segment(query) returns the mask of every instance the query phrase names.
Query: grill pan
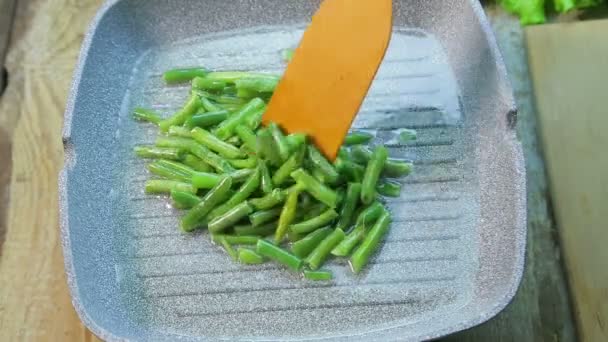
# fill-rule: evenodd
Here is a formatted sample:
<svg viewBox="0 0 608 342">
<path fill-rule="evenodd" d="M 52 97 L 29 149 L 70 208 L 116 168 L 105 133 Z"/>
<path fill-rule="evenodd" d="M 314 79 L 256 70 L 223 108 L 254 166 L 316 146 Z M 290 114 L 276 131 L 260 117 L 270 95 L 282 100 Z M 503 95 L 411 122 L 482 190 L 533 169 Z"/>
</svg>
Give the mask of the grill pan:
<svg viewBox="0 0 608 342">
<path fill-rule="evenodd" d="M 515 137 L 516 110 L 504 66 L 479 2 L 470 0 L 394 0 L 394 34 L 386 57 L 352 128 L 373 131 L 394 157 L 411 159 L 416 171 L 404 181 L 403 196 L 387 201 L 395 219 L 385 243 L 363 275 L 353 276 L 342 261 L 328 263 L 336 278 L 330 283 L 309 282 L 272 264 L 246 266 L 235 263 L 209 242 L 206 231 L 191 235 L 179 233 L 177 214 L 165 199 L 144 194 L 145 163 L 132 156 L 133 145 L 154 141 L 157 129 L 131 121 L 130 112 L 136 105 L 151 108 L 169 115 L 185 102 L 187 86 L 164 86 L 160 72 L 170 68 L 202 65 L 215 70 L 247 70 L 280 73 L 286 65 L 281 61 L 281 49 L 295 47 L 319 1 L 273 0 L 196 1 L 192 0 L 110 0 L 101 8 L 85 38 L 66 111 L 64 129 L 65 165 L 60 177 L 60 208 L 65 265 L 74 306 L 88 328 L 105 340 L 350 340 L 428 340 L 477 325 L 496 315 L 513 297 L 523 272 L 525 241 L 525 175 L 521 148 Z M 418 130 L 418 140 L 400 146 L 395 138 L 403 127 Z"/>
</svg>

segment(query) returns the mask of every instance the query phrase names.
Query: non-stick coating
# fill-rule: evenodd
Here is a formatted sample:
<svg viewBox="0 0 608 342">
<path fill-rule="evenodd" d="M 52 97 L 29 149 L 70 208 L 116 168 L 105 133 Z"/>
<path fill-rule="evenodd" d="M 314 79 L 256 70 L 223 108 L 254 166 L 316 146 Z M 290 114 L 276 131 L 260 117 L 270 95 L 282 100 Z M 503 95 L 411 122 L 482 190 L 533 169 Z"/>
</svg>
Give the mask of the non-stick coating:
<svg viewBox="0 0 608 342">
<path fill-rule="evenodd" d="M 478 2 L 437 0 L 395 1 L 394 33 L 387 56 L 352 128 L 375 132 L 378 142 L 388 146 L 391 156 L 413 160 L 416 171 L 403 181 L 403 196 L 387 201 L 395 221 L 382 248 L 364 274 L 354 277 L 345 262 L 331 261 L 328 267 L 336 276 L 330 283 L 309 282 L 275 265 L 247 266 L 236 264 L 210 242 L 205 232 L 189 235 L 178 232 L 176 211 L 169 206 L 167 199 L 143 194 L 143 182 L 148 176 L 145 162 L 135 159 L 131 151 L 135 144 L 155 141 L 156 128 L 130 120 L 131 109 L 141 105 L 169 115 L 185 102 L 188 86 L 165 86 L 159 75 L 168 68 L 201 65 L 217 70 L 249 70 L 279 73 L 285 68 L 280 51 L 295 46 L 318 3 L 314 1 L 239 0 L 235 1 L 114 0 L 102 7 L 85 39 L 65 117 L 64 138 L 67 164 L 61 175 L 61 218 L 66 266 L 74 305 L 89 329 L 107 340 L 197 340 L 201 339 L 260 340 L 334 339 L 339 340 L 417 340 L 433 338 L 481 323 L 499 312 L 512 298 L 522 274 L 525 243 L 525 191 L 522 155 L 513 130 L 515 115 L 513 100 L 503 65 Z M 403 127 L 418 130 L 418 140 L 403 145 L 395 138 Z"/>
</svg>

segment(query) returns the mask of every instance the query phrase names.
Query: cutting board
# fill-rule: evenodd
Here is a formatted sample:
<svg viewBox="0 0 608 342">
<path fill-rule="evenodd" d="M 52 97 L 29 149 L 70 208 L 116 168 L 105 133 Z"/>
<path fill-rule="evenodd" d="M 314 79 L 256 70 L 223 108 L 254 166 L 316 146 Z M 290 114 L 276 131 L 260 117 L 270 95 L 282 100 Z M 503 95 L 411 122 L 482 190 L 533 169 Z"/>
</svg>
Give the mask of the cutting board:
<svg viewBox="0 0 608 342">
<path fill-rule="evenodd" d="M 543 144 L 553 199 L 554 212 L 557 220 L 580 336 L 582 341 L 608 341 L 608 247 L 608 123 L 608 20 L 593 21 L 536 26 L 526 30 L 529 63 L 540 123 L 539 131 Z"/>
</svg>

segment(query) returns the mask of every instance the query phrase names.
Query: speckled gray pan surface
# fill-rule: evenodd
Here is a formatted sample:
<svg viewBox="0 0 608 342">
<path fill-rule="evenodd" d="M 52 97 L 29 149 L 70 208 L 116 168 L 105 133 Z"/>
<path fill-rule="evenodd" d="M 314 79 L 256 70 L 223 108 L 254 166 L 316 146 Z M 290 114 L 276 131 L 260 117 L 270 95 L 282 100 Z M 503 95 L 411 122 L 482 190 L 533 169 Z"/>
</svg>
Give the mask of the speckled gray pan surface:
<svg viewBox="0 0 608 342">
<path fill-rule="evenodd" d="M 206 232 L 186 236 L 178 231 L 176 214 L 165 198 L 144 195 L 145 162 L 135 159 L 131 151 L 134 144 L 154 141 L 156 129 L 129 119 L 133 106 L 150 107 L 168 115 L 185 102 L 188 86 L 165 87 L 160 73 L 167 68 L 202 65 L 215 70 L 250 70 L 280 73 L 286 67 L 279 56 L 282 49 L 296 46 L 305 26 L 319 3 L 315 1 L 289 0 L 196 1 L 192 0 L 113 0 L 101 9 L 85 39 L 64 120 L 65 168 L 61 175 L 61 219 L 66 269 L 74 304 L 81 318 L 94 333 L 107 340 L 299 340 L 320 339 L 343 340 L 420 340 L 434 338 L 479 324 L 497 314 L 512 299 L 522 274 L 525 243 L 525 190 L 522 154 L 514 132 L 515 112 L 511 90 L 494 40 L 478 3 L 465 0 L 395 0 L 394 33 L 387 55 L 353 128 L 369 130 L 389 147 L 391 156 L 412 159 L 416 172 L 404 180 L 403 196 L 387 201 L 395 219 L 385 243 L 363 275 L 353 276 L 344 262 L 328 263 L 336 278 L 329 283 L 309 282 L 275 265 L 243 266 L 235 263 L 209 242 Z M 395 137 L 401 128 L 418 129 L 418 140 L 400 146 Z"/>
</svg>

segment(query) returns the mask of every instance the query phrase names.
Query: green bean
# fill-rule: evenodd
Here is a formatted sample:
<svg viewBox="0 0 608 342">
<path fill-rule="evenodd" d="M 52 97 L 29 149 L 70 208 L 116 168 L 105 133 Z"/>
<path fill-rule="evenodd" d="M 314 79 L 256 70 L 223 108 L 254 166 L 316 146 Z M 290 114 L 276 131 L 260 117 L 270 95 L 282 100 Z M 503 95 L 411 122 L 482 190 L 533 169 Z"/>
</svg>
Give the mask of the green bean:
<svg viewBox="0 0 608 342">
<path fill-rule="evenodd" d="M 307 205 L 309 206 L 302 205 L 302 210 L 298 212 L 300 213 L 298 215 L 298 219 L 309 220 L 317 217 L 328 210 L 328 208 L 325 204 L 321 203 L 315 203 L 317 204 Z"/>
<path fill-rule="evenodd" d="M 406 143 L 410 141 L 418 139 L 417 138 L 417 133 L 415 130 L 409 129 L 402 129 L 400 133 L 399 134 L 399 139 L 400 143 Z"/>
<path fill-rule="evenodd" d="M 189 138 L 179 137 L 171 137 L 159 136 L 154 144 L 158 147 L 169 148 L 176 148 L 185 150 L 189 150 L 194 140 Z"/>
<path fill-rule="evenodd" d="M 316 217 L 310 219 L 306 221 L 291 225 L 290 230 L 296 233 L 300 233 L 301 234 L 305 233 L 309 233 L 313 231 L 329 224 L 340 215 L 333 209 L 328 209 L 320 215 Z"/>
<path fill-rule="evenodd" d="M 240 98 L 244 98 L 249 99 L 255 97 L 260 97 L 260 93 L 255 91 L 243 88 L 238 89 L 235 87 L 236 92 L 236 96 Z"/>
<path fill-rule="evenodd" d="M 212 169 L 209 165 L 199 158 L 193 155 L 188 153 L 189 154 L 186 154 L 182 161 L 183 163 L 191 168 L 196 171 L 203 172 L 208 172 L 212 171 Z"/>
<path fill-rule="evenodd" d="M 192 87 L 198 89 L 202 90 L 215 91 L 219 91 L 223 90 L 226 86 L 226 82 L 219 80 L 210 79 L 202 77 L 195 77 L 192 81 Z"/>
<path fill-rule="evenodd" d="M 296 188 L 296 189 L 288 194 L 286 202 L 283 208 L 280 216 L 278 225 L 277 229 L 275 233 L 275 243 L 279 244 L 283 239 L 287 232 L 289 227 L 296 217 L 297 209 L 298 195 L 299 197 L 300 190 Z"/>
<path fill-rule="evenodd" d="M 268 123 L 267 128 L 271 135 L 277 152 L 281 160 L 281 163 L 285 162 L 289 157 L 290 152 L 290 148 L 283 133 L 277 124 L 273 123 Z"/>
<path fill-rule="evenodd" d="M 370 205 L 363 210 L 358 216 L 356 222 L 357 225 L 362 225 L 365 227 L 374 222 L 379 218 L 386 209 L 380 202 L 376 201 Z"/>
<path fill-rule="evenodd" d="M 312 176 L 302 169 L 299 169 L 291 173 L 291 176 L 296 182 L 300 186 L 318 200 L 331 208 L 337 208 L 338 198 L 337 193 L 323 184 L 318 181 Z"/>
<path fill-rule="evenodd" d="M 225 239 L 229 244 L 234 245 L 256 245 L 258 240 L 260 239 L 260 236 L 247 236 L 243 235 L 237 236 L 233 235 L 211 234 L 212 242 L 218 243 L 221 239 Z"/>
<path fill-rule="evenodd" d="M 248 103 L 240 109 L 231 115 L 225 120 L 219 124 L 215 131 L 218 138 L 225 140 L 229 138 L 233 135 L 235 127 L 243 123 L 246 117 L 247 117 L 253 113 L 254 114 L 259 110 L 265 106 L 265 104 L 263 100 L 259 98 L 254 98 Z"/>
<path fill-rule="evenodd" d="M 301 258 L 307 257 L 326 237 L 330 235 L 334 231 L 330 227 L 326 227 L 314 231 L 298 241 L 292 244 L 291 251 L 297 256 Z"/>
<path fill-rule="evenodd" d="M 221 110 L 219 111 L 196 114 L 185 121 L 185 126 L 191 129 L 195 127 L 200 127 L 204 128 L 216 125 L 227 119 L 229 114 L 227 110 Z"/>
<path fill-rule="evenodd" d="M 340 174 L 349 180 L 353 182 L 362 182 L 365 171 L 364 167 L 348 160 L 343 159 L 342 157 L 337 157 L 335 163 L 336 168 Z"/>
<path fill-rule="evenodd" d="M 175 190 L 194 194 L 198 191 L 190 184 L 182 182 L 170 180 L 148 180 L 145 184 L 145 193 L 152 194 L 169 193 L 173 190 Z"/>
<path fill-rule="evenodd" d="M 217 174 L 204 172 L 194 172 L 191 176 L 191 183 L 198 189 L 211 189 L 217 185 L 224 177 Z"/>
<path fill-rule="evenodd" d="M 254 130 L 258 129 L 262 121 L 263 116 L 266 110 L 265 106 L 255 112 L 253 112 L 249 115 L 244 118 L 243 123 L 245 125 L 251 129 Z"/>
<path fill-rule="evenodd" d="M 240 109 L 243 106 L 240 104 L 217 104 L 221 109 L 229 111 L 231 113 L 236 111 Z"/>
<path fill-rule="evenodd" d="M 295 271 L 299 271 L 302 267 L 303 263 L 302 259 L 271 243 L 265 240 L 260 239 L 257 244 L 257 253 L 268 258 L 276 261 L 282 264 Z"/>
<path fill-rule="evenodd" d="M 401 191 L 401 184 L 397 182 L 388 180 L 385 180 L 380 183 L 377 187 L 377 192 L 381 195 L 389 197 L 400 197 Z"/>
<path fill-rule="evenodd" d="M 287 196 L 287 192 L 283 190 L 279 189 L 273 189 L 272 192 L 261 198 L 255 198 L 250 200 L 251 205 L 257 210 L 265 210 L 270 209 L 280 204 L 285 202 Z"/>
<path fill-rule="evenodd" d="M 199 204 L 189 211 L 182 217 L 181 224 L 182 229 L 187 232 L 193 231 L 196 228 L 209 212 L 219 204 L 223 202 L 228 198 L 231 186 L 232 186 L 232 178 L 224 176 L 222 180 L 212 189 L 205 195 Z"/>
<path fill-rule="evenodd" d="M 234 207 L 246 201 L 251 195 L 254 192 L 258 189 L 260 182 L 260 175 L 258 170 L 256 169 L 249 177 L 241 186 L 233 196 L 225 203 L 221 205 L 216 208 L 209 214 L 209 218 L 214 219 L 226 213 Z"/>
<path fill-rule="evenodd" d="M 259 165 L 258 164 L 258 159 L 255 157 L 251 156 L 246 159 L 229 159 L 228 161 L 234 168 L 239 169 L 250 169 L 254 168 Z"/>
<path fill-rule="evenodd" d="M 151 146 L 136 146 L 134 149 L 135 154 L 139 157 L 144 158 L 162 159 L 175 160 L 181 160 L 186 152 L 182 149 L 178 148 L 166 148 Z"/>
<path fill-rule="evenodd" d="M 383 175 L 387 177 L 391 177 L 396 178 L 406 176 L 411 173 L 413 166 L 412 164 L 402 160 L 390 158 L 386 162 L 383 171 Z M 360 164 L 366 165 L 369 161 L 371 157 L 372 153 L 369 149 L 363 146 L 354 146 L 351 148 L 352 156 L 354 161 Z"/>
<path fill-rule="evenodd" d="M 388 231 L 391 221 L 390 215 L 386 210 L 371 229 L 359 247 L 355 251 L 350 259 L 350 263 L 354 273 L 359 273 L 367 263 L 370 257 L 377 248 L 381 240 Z"/>
<path fill-rule="evenodd" d="M 158 125 L 161 120 L 162 122 L 162 119 L 160 115 L 155 112 L 152 111 L 144 108 L 135 108 L 132 114 L 133 118 L 140 121 L 144 121 L 152 123 Z"/>
<path fill-rule="evenodd" d="M 211 150 L 216 152 L 226 158 L 239 158 L 244 155 L 239 149 L 219 139 L 215 136 L 209 132 L 199 127 L 195 127 L 191 133 L 194 139 Z"/>
<path fill-rule="evenodd" d="M 345 235 L 343 231 L 340 228 L 336 229 L 319 244 L 308 256 L 305 261 L 309 266 L 312 270 L 316 270 L 320 268 L 334 247 L 340 243 L 344 239 Z"/>
<path fill-rule="evenodd" d="M 268 166 L 266 165 L 265 161 L 261 160 L 260 160 L 258 166 L 260 170 L 261 179 L 260 186 L 261 190 L 266 194 L 267 194 L 271 193 L 274 187 Z"/>
<path fill-rule="evenodd" d="M 180 209 L 190 209 L 200 203 L 201 199 L 192 193 L 180 191 L 173 189 L 170 194 L 173 200 L 177 205 Z"/>
<path fill-rule="evenodd" d="M 212 101 L 205 97 L 202 97 L 201 100 L 202 105 L 204 109 L 208 112 L 216 112 L 221 111 L 224 109 L 222 107 L 212 102 Z"/>
<path fill-rule="evenodd" d="M 339 175 L 335 168 L 330 164 L 327 160 L 315 146 L 309 145 L 307 149 L 309 161 L 311 162 L 315 169 L 321 174 L 323 179 L 329 184 L 334 184 L 338 181 Z"/>
<path fill-rule="evenodd" d="M 250 221 L 254 227 L 260 226 L 264 224 L 274 220 L 280 216 L 283 208 L 276 208 L 274 209 L 264 210 L 255 212 L 249 216 Z"/>
<path fill-rule="evenodd" d="M 362 144 L 366 144 L 374 138 L 374 135 L 364 132 L 350 132 L 346 137 L 344 141 L 344 145 L 347 146 Z"/>
<path fill-rule="evenodd" d="M 230 138 L 226 140 L 226 144 L 227 143 L 236 147 L 240 147 L 242 144 L 242 142 L 239 137 L 235 135 Z M 245 155 L 245 151 L 243 151 L 243 155 Z"/>
<path fill-rule="evenodd" d="M 362 187 L 360 183 L 349 183 L 347 189 L 345 199 L 340 212 L 340 217 L 336 227 L 345 230 L 349 228 L 353 220 L 353 216 L 359 200 Z"/>
<path fill-rule="evenodd" d="M 191 144 L 190 151 L 191 153 L 203 160 L 217 171 L 221 173 L 229 173 L 235 171 L 235 170 L 230 163 L 220 156 L 216 154 L 204 146 L 197 143 Z"/>
<path fill-rule="evenodd" d="M 241 263 L 250 265 L 263 263 L 264 261 L 263 257 L 254 251 L 250 249 L 244 248 L 239 248 L 238 251 L 238 259 Z"/>
<path fill-rule="evenodd" d="M 305 280 L 306 279 L 316 281 L 325 281 L 333 279 L 333 275 L 332 272 L 328 271 L 320 271 L 304 270 L 303 272 Z"/>
<path fill-rule="evenodd" d="M 211 233 L 218 233 L 232 226 L 251 213 L 253 209 L 249 204 L 249 203 L 245 201 L 231 208 L 227 211 L 211 220 L 208 224 L 208 228 Z"/>
<path fill-rule="evenodd" d="M 168 132 L 167 132 L 169 136 L 181 137 L 186 138 L 191 138 L 191 132 L 188 128 L 180 126 L 170 126 Z"/>
<path fill-rule="evenodd" d="M 260 78 L 266 78 L 275 79 L 280 76 L 269 74 L 260 73 L 244 72 L 239 72 L 221 71 L 219 72 L 211 72 L 206 76 L 208 79 L 219 80 L 229 83 L 235 83 L 237 80 L 245 78 L 253 78 L 251 77 Z"/>
<path fill-rule="evenodd" d="M 271 165 L 275 166 L 279 166 L 282 162 L 281 158 L 279 154 L 276 146 L 274 143 L 271 132 L 266 128 L 265 128 L 258 131 L 257 136 L 257 144 L 258 150 L 256 151 L 259 157 L 267 159 Z"/>
<path fill-rule="evenodd" d="M 304 145 L 307 141 L 307 135 L 303 133 L 294 133 L 287 135 L 285 138 L 291 152 L 293 152 L 299 150 L 300 146 Z"/>
<path fill-rule="evenodd" d="M 279 221 L 274 221 L 261 226 L 255 227 L 251 225 L 239 225 L 234 227 L 234 233 L 237 235 L 246 235 L 263 236 L 267 236 L 273 234 L 276 230 Z"/>
<path fill-rule="evenodd" d="M 338 152 L 338 157 L 344 159 L 342 160 L 350 161 L 352 158 L 351 154 L 350 149 L 349 149 L 345 147 L 340 147 L 339 151 Z"/>
<path fill-rule="evenodd" d="M 285 163 L 279 167 L 279 168 L 274 174 L 272 178 L 273 183 L 275 186 L 279 186 L 283 185 L 286 181 L 290 179 L 291 173 L 295 171 L 302 166 L 303 158 L 305 153 L 305 149 L 306 148 L 302 147 L 292 154 Z"/>
<path fill-rule="evenodd" d="M 254 152 L 257 151 L 257 138 L 254 132 L 248 127 L 244 125 L 240 125 L 236 127 L 235 128 L 235 132 L 240 139 L 242 140 L 244 145 L 248 148 L 250 152 Z"/>
<path fill-rule="evenodd" d="M 168 160 L 160 159 L 148 165 L 148 168 L 151 173 L 173 180 L 182 181 L 180 182 L 190 183 L 194 170 L 183 164 L 176 162 Z"/>
<path fill-rule="evenodd" d="M 365 237 L 365 225 L 361 224 L 355 227 L 355 229 L 348 234 L 346 236 L 330 253 L 336 256 L 345 257 L 349 255 L 354 247 Z"/>
<path fill-rule="evenodd" d="M 206 69 L 198 67 L 199 68 L 182 68 L 174 69 L 166 71 L 163 75 L 163 79 L 164 79 L 166 83 L 171 84 L 186 82 L 191 80 L 196 77 L 203 77 L 209 73 Z"/>
<path fill-rule="evenodd" d="M 221 237 L 217 238 L 217 243 L 221 244 L 226 251 L 229 256 L 234 260 L 238 260 L 238 255 L 237 253 L 232 246 L 227 240 L 224 236 L 219 236 Z"/>
<path fill-rule="evenodd" d="M 382 146 L 375 147 L 375 149 L 370 160 L 367 165 L 364 177 L 362 182 L 361 199 L 364 204 L 369 204 L 373 202 L 376 197 L 376 186 L 381 173 L 388 157 L 388 152 L 386 148 Z"/>
<path fill-rule="evenodd" d="M 160 122 L 159 125 L 161 131 L 166 132 L 168 131 L 170 126 L 181 125 L 188 119 L 195 114 L 202 105 L 200 98 L 196 95 L 192 94 L 186 104 L 181 110 L 177 112 L 172 116 Z"/>
<path fill-rule="evenodd" d="M 251 175 L 256 171 L 252 169 L 241 169 L 230 173 L 230 177 L 233 179 L 233 183 L 242 183 L 244 182 L 251 177 Z"/>
<path fill-rule="evenodd" d="M 260 93 L 269 92 L 273 92 L 278 84 L 280 78 L 276 77 L 274 78 L 266 77 L 249 77 L 236 80 L 234 82 L 238 90 L 244 89 L 244 90 L 256 92 Z"/>
</svg>

